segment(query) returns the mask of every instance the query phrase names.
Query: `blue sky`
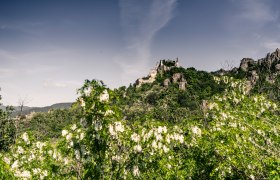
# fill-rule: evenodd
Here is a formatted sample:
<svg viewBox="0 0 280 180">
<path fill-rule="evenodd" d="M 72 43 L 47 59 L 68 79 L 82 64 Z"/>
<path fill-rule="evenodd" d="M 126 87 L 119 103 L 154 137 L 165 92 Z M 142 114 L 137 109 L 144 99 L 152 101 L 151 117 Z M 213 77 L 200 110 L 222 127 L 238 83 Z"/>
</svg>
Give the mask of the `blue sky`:
<svg viewBox="0 0 280 180">
<path fill-rule="evenodd" d="M 239 65 L 240 60 L 244 57 L 260 58 L 280 47 L 280 28 L 279 13 L 280 1 L 276 0 L 154 0 L 85 0 L 81 1 L 73 0 L 0 0 L 0 82 L 2 101 L 5 105 L 17 105 L 19 99 L 26 98 L 29 106 L 41 106 L 50 105 L 54 103 L 74 101 L 77 97 L 76 90 L 81 87 L 85 79 L 99 79 L 104 81 L 109 87 L 113 88 L 132 83 L 138 78 L 148 74 L 151 68 L 161 59 L 174 59 L 178 57 L 181 65 L 185 67 L 194 67 L 200 70 L 213 71 L 221 68 L 226 61 L 232 62 L 235 66 Z"/>
</svg>

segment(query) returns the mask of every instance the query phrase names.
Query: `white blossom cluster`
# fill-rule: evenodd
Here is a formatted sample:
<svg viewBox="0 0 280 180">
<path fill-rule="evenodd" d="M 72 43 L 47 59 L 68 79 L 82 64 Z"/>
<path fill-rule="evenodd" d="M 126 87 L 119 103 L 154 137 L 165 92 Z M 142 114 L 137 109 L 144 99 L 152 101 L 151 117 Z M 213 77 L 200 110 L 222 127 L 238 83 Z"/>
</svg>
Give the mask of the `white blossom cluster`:
<svg viewBox="0 0 280 180">
<path fill-rule="evenodd" d="M 109 100 L 109 94 L 106 88 L 101 94 L 99 98 L 100 102 L 108 102 Z"/>
<path fill-rule="evenodd" d="M 118 121 L 116 122 L 112 123 L 114 124 L 109 124 L 109 132 L 111 136 L 115 136 L 119 133 L 117 132 L 124 132 L 125 127 L 124 126 L 122 123 L 123 122 Z"/>
<path fill-rule="evenodd" d="M 138 134 L 134 132 L 131 136 L 130 138 L 133 144 L 137 144 L 133 146 L 133 150 L 136 154 L 144 151 L 142 150 L 147 148 L 148 153 L 149 151 L 151 155 L 154 155 L 154 152 L 158 151 L 161 152 L 166 153 L 170 151 L 170 148 L 178 143 L 180 144 L 184 143 L 184 136 L 181 131 L 178 127 L 175 132 L 169 133 L 167 127 L 165 126 L 157 126 L 159 127 L 154 127 L 149 130 L 148 130 L 144 128 L 141 130 L 143 131 Z M 173 130 L 174 131 L 175 127 Z"/>
<path fill-rule="evenodd" d="M 44 161 L 48 159 L 46 156 L 47 153 L 45 147 L 47 146 L 45 142 L 41 142 L 39 141 L 35 142 L 31 142 L 27 133 L 23 133 L 21 137 L 22 141 L 23 142 L 19 142 L 20 145 L 16 145 L 11 149 L 11 153 L 6 155 L 3 159 L 7 165 L 9 165 L 16 178 L 23 179 L 45 179 L 49 174 L 47 170 L 42 167 L 38 167 L 38 162 L 40 162 Z M 35 167 L 29 167 L 31 166 L 29 165 L 33 166 Z"/>
</svg>

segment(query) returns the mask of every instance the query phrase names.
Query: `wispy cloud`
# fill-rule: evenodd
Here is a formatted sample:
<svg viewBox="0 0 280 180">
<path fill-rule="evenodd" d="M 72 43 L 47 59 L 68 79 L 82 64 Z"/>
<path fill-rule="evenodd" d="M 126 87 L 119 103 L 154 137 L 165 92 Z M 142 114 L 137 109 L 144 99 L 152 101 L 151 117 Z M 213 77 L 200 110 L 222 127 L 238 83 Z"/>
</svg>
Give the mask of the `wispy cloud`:
<svg viewBox="0 0 280 180">
<path fill-rule="evenodd" d="M 127 82 L 136 78 L 143 74 L 143 70 L 147 68 L 147 65 L 150 59 L 150 47 L 153 40 L 157 32 L 167 25 L 167 24 L 173 16 L 172 13 L 176 3 L 176 0 L 147 0 L 143 1 L 133 0 L 128 1 L 126 0 L 120 0 L 121 20 L 121 24 L 123 31 L 126 50 L 115 59 L 120 65 L 123 69 L 123 80 Z"/>
<path fill-rule="evenodd" d="M 274 51 L 280 44 L 278 43 L 280 39 L 279 32 L 280 29 L 279 24 L 279 9 L 274 6 L 278 0 L 228 0 L 230 6 L 227 16 L 224 23 L 228 32 L 227 32 L 229 36 L 228 41 L 231 47 L 233 47 L 232 51 L 239 52 L 235 54 L 242 54 L 251 57 L 258 58 L 262 57 L 265 53 Z"/>
<path fill-rule="evenodd" d="M 271 0 L 266 1 L 260 0 L 243 0 L 238 3 L 241 3 L 241 11 L 238 15 L 239 19 L 240 18 L 254 22 L 261 23 L 276 21 L 278 16 L 278 13 L 274 11 L 273 10 L 270 3 L 268 2 Z"/>
</svg>

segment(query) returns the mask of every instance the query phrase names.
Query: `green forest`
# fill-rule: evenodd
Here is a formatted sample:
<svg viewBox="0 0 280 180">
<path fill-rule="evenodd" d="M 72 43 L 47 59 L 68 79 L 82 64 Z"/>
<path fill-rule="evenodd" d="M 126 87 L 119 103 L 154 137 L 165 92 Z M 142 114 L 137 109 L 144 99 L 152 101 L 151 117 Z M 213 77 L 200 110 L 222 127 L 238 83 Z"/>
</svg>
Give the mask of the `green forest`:
<svg viewBox="0 0 280 180">
<path fill-rule="evenodd" d="M 156 74 L 148 76 L 139 80 L 127 87 L 123 86 L 116 89 L 110 89 L 100 80 L 85 80 L 84 85 L 78 90 L 79 98 L 72 105 L 70 109 L 55 109 L 48 112 L 37 112 L 25 117 L 15 118 L 11 116 L 13 108 L 8 106 L 5 110 L 0 110 L 0 179 L 172 179 L 280 179 L 280 110 L 279 106 L 280 94 L 280 70 L 278 66 L 280 59 L 276 54 L 279 50 L 271 54 L 259 61 L 243 59 L 239 67 L 227 71 L 221 70 L 214 72 L 199 71 L 194 68 L 184 68 L 177 65 L 177 61 L 169 60 L 161 60 L 155 69 Z"/>
</svg>

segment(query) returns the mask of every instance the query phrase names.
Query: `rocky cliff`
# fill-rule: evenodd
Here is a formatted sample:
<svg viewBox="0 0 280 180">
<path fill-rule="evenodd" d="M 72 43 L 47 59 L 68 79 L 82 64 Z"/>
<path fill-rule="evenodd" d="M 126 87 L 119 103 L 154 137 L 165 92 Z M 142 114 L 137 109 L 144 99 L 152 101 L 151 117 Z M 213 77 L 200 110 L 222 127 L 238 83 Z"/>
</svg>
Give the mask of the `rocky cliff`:
<svg viewBox="0 0 280 180">
<path fill-rule="evenodd" d="M 137 87 L 139 87 L 143 84 L 148 83 L 152 83 L 156 80 L 156 76 L 159 74 L 161 74 L 165 73 L 169 71 L 173 68 L 178 68 L 180 67 L 178 58 L 175 60 L 160 60 L 160 62 L 152 69 L 148 75 L 148 76 L 141 78 L 137 79 L 134 85 Z M 186 81 L 182 73 L 177 73 L 173 74 L 172 78 L 165 79 L 163 83 L 164 87 L 168 87 L 170 83 L 178 83 L 180 89 L 185 90 L 186 86 Z"/>
</svg>

